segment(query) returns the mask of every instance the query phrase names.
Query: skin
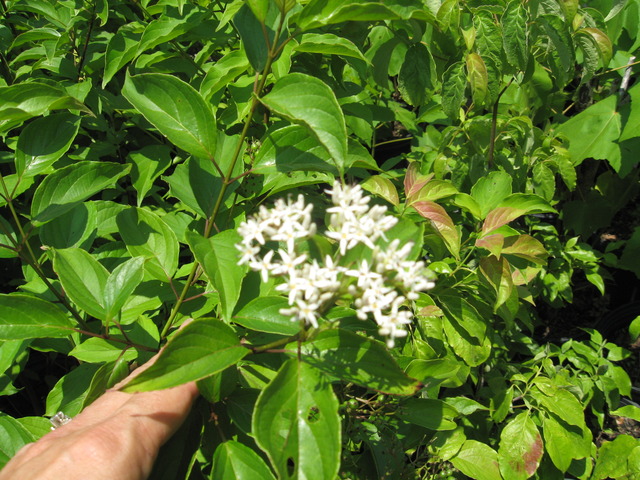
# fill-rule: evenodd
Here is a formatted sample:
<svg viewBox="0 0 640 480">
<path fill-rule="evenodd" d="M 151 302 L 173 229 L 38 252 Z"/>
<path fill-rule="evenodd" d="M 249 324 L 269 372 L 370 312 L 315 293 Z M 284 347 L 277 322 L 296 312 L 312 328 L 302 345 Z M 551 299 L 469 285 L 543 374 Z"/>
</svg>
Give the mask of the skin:
<svg viewBox="0 0 640 480">
<path fill-rule="evenodd" d="M 36 442 L 26 445 L 14 456 L 0 473 L 0 480 L 87 480 L 140 480 L 148 477 L 160 448 L 182 424 L 199 392 L 194 382 L 165 390 L 128 394 L 117 390 L 146 367 L 152 364 L 153 360 L 98 399 L 70 422 L 49 433 Z"/>
</svg>

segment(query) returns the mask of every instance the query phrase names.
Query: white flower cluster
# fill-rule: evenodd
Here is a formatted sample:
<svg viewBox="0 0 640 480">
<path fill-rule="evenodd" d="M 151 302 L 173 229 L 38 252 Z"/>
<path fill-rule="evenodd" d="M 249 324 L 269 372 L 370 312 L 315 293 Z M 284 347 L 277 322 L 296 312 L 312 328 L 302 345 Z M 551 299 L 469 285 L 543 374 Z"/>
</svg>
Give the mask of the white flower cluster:
<svg viewBox="0 0 640 480">
<path fill-rule="evenodd" d="M 413 313 L 404 307 L 408 301 L 418 299 L 418 292 L 432 288 L 434 284 L 423 263 L 407 260 L 412 247 L 410 242 L 401 247 L 398 239 L 381 249 L 374 243 L 397 223 L 397 218 L 387 215 L 385 206 L 369 206 L 370 199 L 359 186 L 344 186 L 336 182 L 332 190 L 326 192 L 332 196 L 333 206 L 328 209 L 330 229 L 324 234 L 336 242 L 339 248 L 334 257 L 326 256 L 323 266 L 315 260 L 309 261 L 307 254 L 298 252 L 299 242 L 316 234 L 316 227 L 311 220 L 312 204 L 306 205 L 301 194 L 295 201 L 278 199 L 272 209 L 261 207 L 257 215 L 242 223 L 238 229 L 243 241 L 235 246 L 242 252 L 239 264 L 248 264 L 253 271 L 259 271 L 264 282 L 271 276 L 283 277 L 284 282 L 276 286 L 276 290 L 287 294 L 290 308 L 281 310 L 282 314 L 291 316 L 293 321 L 302 321 L 317 328 L 320 316 L 339 298 L 346 295 L 351 296 L 359 318 L 364 320 L 372 316 L 378 325 L 380 334 L 389 337 L 388 344 L 392 348 L 395 338 L 407 335 L 404 326 L 412 321 Z M 364 259 L 351 268 L 339 265 L 344 255 L 359 243 L 372 250 L 371 262 Z M 266 241 L 279 241 L 281 246 L 277 251 L 269 250 L 261 256 Z"/>
</svg>

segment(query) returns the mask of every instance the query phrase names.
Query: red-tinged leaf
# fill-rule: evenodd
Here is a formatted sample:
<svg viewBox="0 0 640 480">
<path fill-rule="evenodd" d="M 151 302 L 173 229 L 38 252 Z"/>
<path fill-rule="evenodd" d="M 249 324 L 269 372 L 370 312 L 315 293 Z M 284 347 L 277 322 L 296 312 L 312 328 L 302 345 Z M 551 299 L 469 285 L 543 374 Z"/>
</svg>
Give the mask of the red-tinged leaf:
<svg viewBox="0 0 640 480">
<path fill-rule="evenodd" d="M 444 241 L 450 252 L 457 258 L 459 257 L 460 241 L 459 234 L 452 220 L 442 206 L 430 201 L 420 201 L 412 204 L 419 214 L 431 221 L 434 227 Z"/>
<path fill-rule="evenodd" d="M 496 300 L 494 304 L 494 310 L 497 310 L 510 296 L 514 287 L 512 277 L 510 266 L 506 258 L 502 257 L 499 259 L 493 255 L 480 259 L 480 272 L 496 293 Z"/>
<path fill-rule="evenodd" d="M 512 274 L 513 284 L 519 286 L 528 284 L 537 276 L 541 269 L 540 267 L 534 267 L 528 266 L 523 269 L 514 269 Z"/>
<path fill-rule="evenodd" d="M 544 452 L 542 439 L 535 424 L 531 418 L 529 412 L 522 412 L 510 421 L 501 433 L 500 444 L 498 455 L 501 473 L 505 479 L 514 480 L 525 480 L 532 476 L 537 470 Z"/>
<path fill-rule="evenodd" d="M 434 201 L 455 195 L 459 193 L 456 187 L 448 181 L 438 180 L 431 180 L 423 186 L 417 194 L 411 200 L 410 204 L 420 201 Z"/>
<path fill-rule="evenodd" d="M 484 237 L 478 238 L 475 243 L 476 246 L 489 250 L 494 256 L 499 257 L 501 254 L 503 246 L 505 240 L 503 234 L 493 234 Z"/>
<path fill-rule="evenodd" d="M 500 227 L 507 224 L 523 215 L 537 213 L 556 212 L 544 199 L 536 195 L 526 194 L 513 194 L 504 199 L 501 203 L 486 216 L 482 229 L 482 235 L 485 236 Z"/>
<path fill-rule="evenodd" d="M 525 234 L 506 238 L 502 250 L 502 254 L 510 254 L 527 260 L 540 265 L 545 265 L 548 253 L 541 242 L 530 236 Z M 493 235 L 490 236 L 485 238 L 493 237 Z"/>
<path fill-rule="evenodd" d="M 424 175 L 420 173 L 419 162 L 411 162 L 407 169 L 404 181 L 404 186 L 405 194 L 408 203 L 412 196 L 418 193 L 422 187 L 426 184 L 433 178 L 434 174 Z"/>
</svg>

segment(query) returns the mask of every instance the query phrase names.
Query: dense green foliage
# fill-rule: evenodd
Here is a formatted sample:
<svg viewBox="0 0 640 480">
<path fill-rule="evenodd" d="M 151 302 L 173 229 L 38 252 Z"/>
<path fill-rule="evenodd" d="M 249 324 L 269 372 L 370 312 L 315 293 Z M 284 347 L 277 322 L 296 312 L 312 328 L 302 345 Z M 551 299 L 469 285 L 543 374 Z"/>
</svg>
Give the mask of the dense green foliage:
<svg viewBox="0 0 640 480">
<path fill-rule="evenodd" d="M 637 195 L 640 146 L 640 84 L 627 86 L 630 58 L 640 45 L 640 0 L 511 0 L 308 0 L 0 0 L 0 260 L 10 274 L 0 295 L 0 395 L 20 394 L 14 383 L 35 354 L 66 361 L 67 373 L 49 388 L 44 415 L 74 415 L 166 344 L 159 361 L 125 388 L 129 391 L 157 390 L 197 379 L 205 398 L 161 456 L 157 469 L 168 478 L 350 478 L 595 479 L 640 477 L 640 441 L 626 434 L 602 444 L 595 439 L 612 413 L 640 420 L 640 409 L 619 402 L 632 391 L 629 376 L 617 363 L 629 354 L 591 329 L 585 339 L 546 344 L 533 334 L 540 322 L 535 305 L 563 306 L 573 299 L 573 279 L 580 274 L 604 294 L 607 268 L 624 268 L 640 275 L 640 228 L 604 247 L 588 241 Z M 303 194 L 321 233 L 328 220 L 329 190 L 336 180 L 359 185 L 399 221 L 376 246 L 412 242 L 409 260 L 426 259 L 437 286 L 403 303 L 416 317 L 390 349 L 372 319 L 358 319 L 352 288 L 339 291 L 321 311 L 317 327 L 291 321 L 281 310 L 288 306 L 279 281 L 240 265 L 238 226 L 278 198 Z M 2 465 L 22 446 L 47 432 L 46 419 L 0 417 L 0 461 Z M 339 243 L 318 234 L 298 243 L 308 257 L 320 261 L 328 255 L 346 269 L 372 254 L 364 245 L 339 254 Z M 187 318 L 196 319 L 175 333 Z"/>
</svg>

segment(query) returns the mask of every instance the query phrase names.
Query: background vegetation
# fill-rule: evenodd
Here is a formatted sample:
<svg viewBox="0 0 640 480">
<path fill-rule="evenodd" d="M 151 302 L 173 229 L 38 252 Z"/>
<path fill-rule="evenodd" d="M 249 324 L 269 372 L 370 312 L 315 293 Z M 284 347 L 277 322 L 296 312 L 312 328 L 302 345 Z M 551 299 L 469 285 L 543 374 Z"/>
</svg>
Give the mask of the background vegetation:
<svg viewBox="0 0 640 480">
<path fill-rule="evenodd" d="M 0 48 L 0 374 L 0 460 L 3 464 L 22 446 L 49 430 L 46 418 L 61 410 L 71 417 L 167 343 L 164 355 L 128 391 L 156 389 L 198 379 L 204 398 L 160 457 L 154 478 L 383 478 L 564 479 L 640 478 L 640 440 L 620 425 L 640 419 L 629 372 L 637 378 L 637 358 L 624 348 L 640 334 L 634 292 L 640 270 L 640 235 L 637 206 L 640 141 L 640 85 L 636 83 L 640 1 L 310 0 L 0 0 Z M 411 260 L 427 259 L 437 286 L 407 304 L 416 314 L 407 336 L 388 349 L 372 321 L 357 320 L 348 292 L 324 312 L 317 329 L 291 322 L 279 309 L 287 305 L 274 280 L 261 282 L 259 274 L 237 264 L 238 224 L 277 198 L 303 193 L 321 227 L 330 203 L 325 191 L 337 179 L 362 185 L 376 204 L 385 205 L 400 221 L 378 245 L 397 239 L 414 244 Z M 333 243 L 316 236 L 301 245 L 317 260 L 337 250 Z M 361 248 L 344 261 L 347 267 L 366 252 Z M 174 330 L 187 318 L 197 319 L 175 335 Z"/>
</svg>

